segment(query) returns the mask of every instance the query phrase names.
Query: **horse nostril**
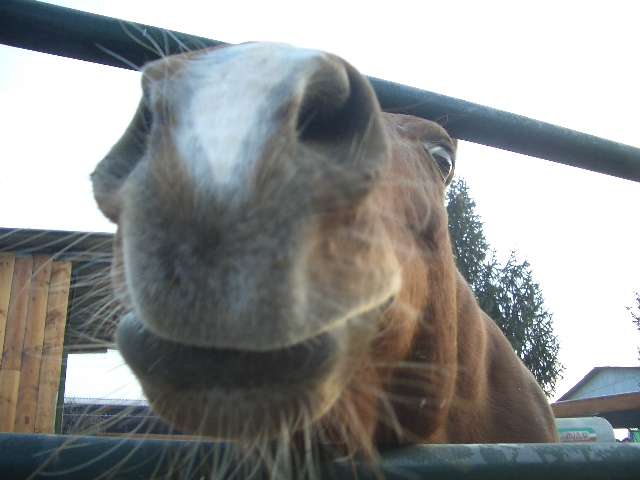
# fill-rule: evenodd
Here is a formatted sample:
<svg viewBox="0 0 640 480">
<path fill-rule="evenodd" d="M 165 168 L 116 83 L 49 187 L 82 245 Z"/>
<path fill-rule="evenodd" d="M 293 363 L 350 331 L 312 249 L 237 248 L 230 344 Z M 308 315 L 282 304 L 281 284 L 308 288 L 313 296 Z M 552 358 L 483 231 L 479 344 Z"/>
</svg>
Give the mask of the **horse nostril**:
<svg viewBox="0 0 640 480">
<path fill-rule="evenodd" d="M 296 130 L 301 141 L 311 141 L 334 140 L 335 136 L 342 131 L 344 134 L 344 125 L 347 119 L 347 114 L 344 110 L 349 102 L 350 92 L 350 82 L 345 70 L 336 64 L 334 69 L 324 68 L 318 72 L 309 80 L 298 110 Z"/>
<path fill-rule="evenodd" d="M 300 163 L 305 162 L 306 171 L 313 173 L 313 185 L 310 190 L 314 203 L 319 209 L 334 210 L 339 207 L 354 207 L 371 190 L 388 155 L 388 145 L 376 96 L 366 78 L 359 74 L 351 65 L 331 56 L 327 56 L 308 69 L 308 76 L 304 80 L 301 98 L 294 112 L 298 151 L 305 153 L 296 159 Z"/>
<path fill-rule="evenodd" d="M 309 78 L 298 110 L 296 128 L 300 141 L 304 143 L 332 143 L 343 141 L 351 142 L 364 136 L 375 111 L 375 98 L 368 90 L 359 76 L 351 71 L 352 67 L 336 61 L 329 61 Z"/>
</svg>

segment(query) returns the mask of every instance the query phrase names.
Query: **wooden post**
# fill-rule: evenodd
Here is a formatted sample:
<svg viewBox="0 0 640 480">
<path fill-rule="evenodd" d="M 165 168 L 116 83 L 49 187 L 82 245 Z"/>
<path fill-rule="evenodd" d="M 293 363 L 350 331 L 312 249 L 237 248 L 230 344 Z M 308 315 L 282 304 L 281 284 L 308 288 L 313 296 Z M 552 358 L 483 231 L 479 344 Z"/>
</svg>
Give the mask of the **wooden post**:
<svg viewBox="0 0 640 480">
<path fill-rule="evenodd" d="M 5 331 L 7 320 L 11 289 L 15 258 L 15 254 L 0 253 L 0 359 L 2 358 L 4 343 Z"/>
<path fill-rule="evenodd" d="M 4 345 L 0 372 L 1 376 L 0 387 L 0 430 L 7 432 L 12 432 L 14 427 L 18 396 L 22 358 L 22 350 L 26 326 L 28 307 L 28 301 L 31 279 L 33 262 L 31 257 L 15 258 L 13 277 L 4 338 Z"/>
<path fill-rule="evenodd" d="M 47 306 L 52 263 L 50 258 L 40 256 L 34 258 L 33 274 L 30 291 L 25 337 L 22 352 L 22 359 L 18 397 L 14 431 L 21 433 L 34 433 L 35 421 L 37 408 L 39 375 L 41 364 Z"/>
<path fill-rule="evenodd" d="M 55 421 L 57 395 L 60 382 L 61 365 L 71 277 L 71 262 L 53 262 L 52 266 L 44 334 L 44 338 L 40 371 L 37 407 L 35 426 L 35 433 L 53 433 Z"/>
</svg>

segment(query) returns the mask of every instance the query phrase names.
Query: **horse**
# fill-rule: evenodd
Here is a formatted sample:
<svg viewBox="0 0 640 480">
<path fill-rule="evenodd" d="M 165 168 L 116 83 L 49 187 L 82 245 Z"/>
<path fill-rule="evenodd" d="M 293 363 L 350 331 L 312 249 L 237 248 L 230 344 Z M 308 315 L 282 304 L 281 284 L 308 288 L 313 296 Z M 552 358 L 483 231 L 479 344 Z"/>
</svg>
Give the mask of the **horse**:
<svg viewBox="0 0 640 480">
<path fill-rule="evenodd" d="M 179 430 L 244 446 L 278 443 L 280 449 L 326 444 L 341 454 L 371 456 L 383 448 L 420 443 L 557 442 L 554 419 L 546 397 L 494 322 L 479 308 L 472 291 L 456 268 L 450 242 L 443 194 L 454 173 L 456 143 L 441 125 L 417 117 L 383 112 L 367 79 L 342 58 L 328 53 L 272 43 L 249 43 L 187 52 L 154 60 L 142 69 L 142 99 L 129 127 L 91 175 L 98 208 L 117 225 L 111 281 L 117 297 L 126 311 L 117 328 L 116 342 L 155 412 Z"/>
</svg>

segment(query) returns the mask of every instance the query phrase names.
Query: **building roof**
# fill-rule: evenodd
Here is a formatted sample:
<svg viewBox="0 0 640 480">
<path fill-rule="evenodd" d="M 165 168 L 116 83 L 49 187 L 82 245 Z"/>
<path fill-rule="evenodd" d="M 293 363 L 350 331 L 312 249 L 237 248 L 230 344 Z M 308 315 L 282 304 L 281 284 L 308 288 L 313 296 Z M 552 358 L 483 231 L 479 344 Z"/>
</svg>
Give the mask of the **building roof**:
<svg viewBox="0 0 640 480">
<path fill-rule="evenodd" d="M 601 366 L 603 367 L 595 367 L 589 372 L 578 382 L 556 401 L 564 401 L 573 399 L 574 394 L 578 392 L 581 388 L 591 381 L 597 376 L 606 373 L 611 373 L 635 371 L 640 378 L 640 366 L 636 367 Z M 640 386 L 638 390 L 640 393 Z"/>
<path fill-rule="evenodd" d="M 14 228 L 0 228 L 0 252 L 12 252 L 18 255 L 48 255 L 54 260 L 70 261 L 72 265 L 72 276 L 69 303 L 67 327 L 65 331 L 65 352 L 74 353 L 105 351 L 107 345 L 111 344 L 116 323 L 113 310 L 104 308 L 112 299 L 109 278 L 112 252 L 113 234 L 107 233 L 81 232 Z"/>
</svg>

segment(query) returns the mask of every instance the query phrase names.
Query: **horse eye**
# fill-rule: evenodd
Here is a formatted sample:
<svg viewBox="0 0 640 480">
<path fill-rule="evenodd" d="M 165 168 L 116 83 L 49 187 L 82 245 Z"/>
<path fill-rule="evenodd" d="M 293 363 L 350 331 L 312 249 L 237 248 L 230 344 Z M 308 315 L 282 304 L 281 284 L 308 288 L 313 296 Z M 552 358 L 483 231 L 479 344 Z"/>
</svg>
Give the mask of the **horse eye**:
<svg viewBox="0 0 640 480">
<path fill-rule="evenodd" d="M 452 172 L 454 163 L 453 162 L 453 156 L 451 152 L 443 146 L 439 145 L 425 144 L 424 146 L 426 150 L 436 163 L 441 173 L 443 181 L 448 185 Z"/>
</svg>

